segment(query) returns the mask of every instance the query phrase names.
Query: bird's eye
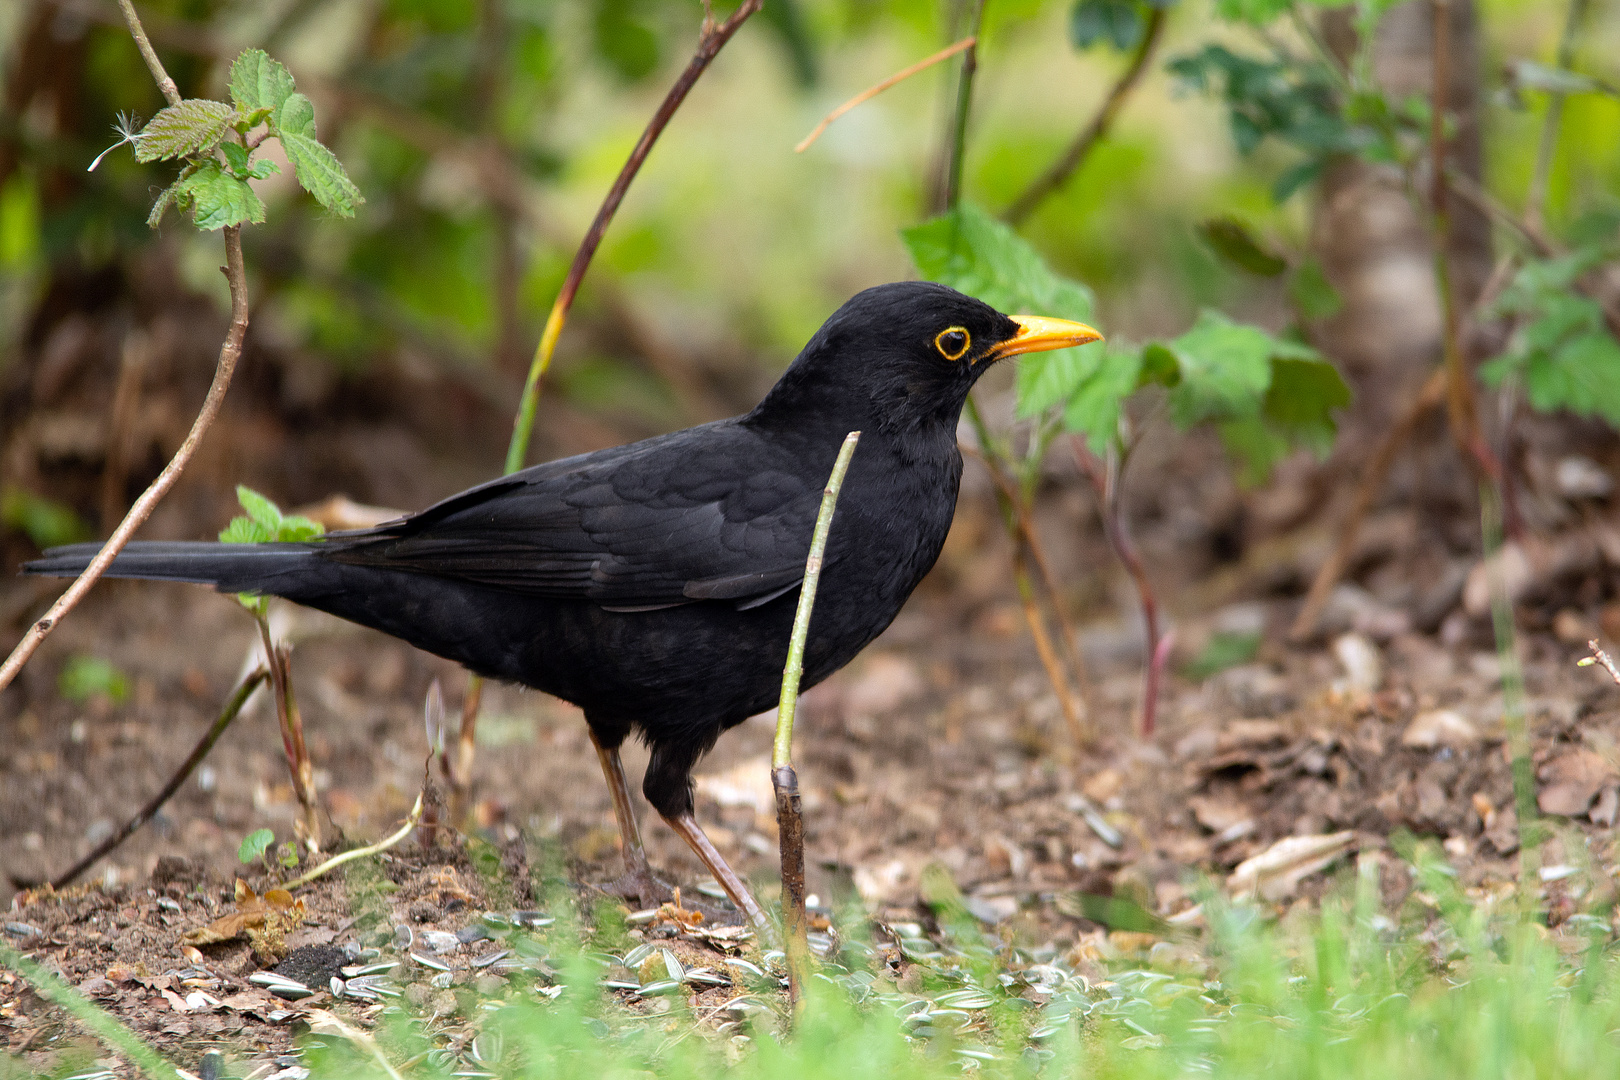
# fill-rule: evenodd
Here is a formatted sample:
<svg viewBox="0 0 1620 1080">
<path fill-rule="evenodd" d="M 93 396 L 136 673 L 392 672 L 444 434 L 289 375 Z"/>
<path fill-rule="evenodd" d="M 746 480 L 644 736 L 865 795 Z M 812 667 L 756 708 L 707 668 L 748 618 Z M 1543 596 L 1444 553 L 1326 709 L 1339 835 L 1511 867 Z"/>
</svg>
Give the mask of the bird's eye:
<svg viewBox="0 0 1620 1080">
<path fill-rule="evenodd" d="M 962 357 L 969 347 L 971 342 L 970 336 L 967 330 L 961 327 L 951 327 L 938 334 L 934 340 L 935 347 L 946 359 L 954 361 Z"/>
</svg>

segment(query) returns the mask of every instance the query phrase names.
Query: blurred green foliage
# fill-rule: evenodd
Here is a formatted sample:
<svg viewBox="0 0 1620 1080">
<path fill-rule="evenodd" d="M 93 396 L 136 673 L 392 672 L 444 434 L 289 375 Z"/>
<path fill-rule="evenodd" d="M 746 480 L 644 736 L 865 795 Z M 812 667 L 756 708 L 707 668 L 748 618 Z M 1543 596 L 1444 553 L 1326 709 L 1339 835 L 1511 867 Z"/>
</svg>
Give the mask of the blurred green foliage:
<svg viewBox="0 0 1620 1080">
<path fill-rule="evenodd" d="M 77 654 L 69 658 L 58 676 L 58 691 L 63 698 L 80 704 L 98 696 L 104 697 L 115 704 L 122 704 L 129 697 L 130 687 L 128 676 L 107 660 L 85 654 Z"/>
</svg>

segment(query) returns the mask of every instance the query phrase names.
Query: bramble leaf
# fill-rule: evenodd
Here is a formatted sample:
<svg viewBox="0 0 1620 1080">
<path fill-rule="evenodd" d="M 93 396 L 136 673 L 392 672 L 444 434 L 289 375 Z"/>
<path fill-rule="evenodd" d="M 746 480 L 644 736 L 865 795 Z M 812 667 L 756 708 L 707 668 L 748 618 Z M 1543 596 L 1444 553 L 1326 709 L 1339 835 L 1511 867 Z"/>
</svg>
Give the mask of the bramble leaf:
<svg viewBox="0 0 1620 1080">
<path fill-rule="evenodd" d="M 224 141 L 220 147 L 232 172 L 238 175 L 246 173 L 250 170 L 250 151 L 238 142 Z"/>
<path fill-rule="evenodd" d="M 210 230 L 265 220 L 265 206 L 245 181 L 225 171 L 217 160 L 210 158 L 198 163 L 197 168 L 172 185 L 173 201 L 182 209 L 192 209 L 197 228 Z M 160 195 L 159 206 L 165 205 Z"/>
<path fill-rule="evenodd" d="M 218 540 L 223 543 L 231 543 L 236 544 L 269 542 L 272 537 L 271 532 L 264 526 L 246 517 L 236 516 L 218 535 Z"/>
<path fill-rule="evenodd" d="M 1294 270 L 1287 283 L 1287 291 L 1302 320 L 1312 322 L 1331 317 L 1343 307 L 1343 299 L 1327 278 L 1320 264 L 1313 260 L 1307 260 Z"/>
<path fill-rule="evenodd" d="M 358 205 L 365 201 L 336 156 L 324 145 L 311 136 L 282 132 L 279 138 L 300 184 L 326 209 L 342 217 L 352 217 Z"/>
<path fill-rule="evenodd" d="M 162 110 L 152 118 L 136 138 L 135 153 L 137 161 L 149 162 L 209 152 L 219 145 L 236 114 L 233 107 L 224 103 L 205 99 L 190 99 Z"/>
<path fill-rule="evenodd" d="M 923 276 L 978 298 L 1007 314 L 1025 312 L 1085 322 L 1092 317 L 1093 301 L 1089 288 L 1054 273 L 1029 243 L 977 206 L 964 203 L 954 211 L 902 231 L 902 238 Z"/>
<path fill-rule="evenodd" d="M 1331 449 L 1337 430 L 1332 412 L 1349 406 L 1352 396 L 1349 387 L 1332 364 L 1318 357 L 1295 355 L 1281 355 L 1274 349 L 1271 359 L 1271 379 L 1262 403 L 1262 414 L 1280 436 L 1290 443 L 1307 447 L 1323 458 Z"/>
<path fill-rule="evenodd" d="M 1175 358 L 1180 378 L 1169 390 L 1170 414 L 1176 425 L 1184 430 L 1205 419 L 1237 417 L 1255 414 L 1272 377 L 1269 363 L 1273 342 L 1269 335 L 1256 327 L 1235 323 L 1217 312 L 1204 310 L 1193 327 L 1178 338 L 1162 343 L 1162 348 Z"/>
<path fill-rule="evenodd" d="M 1288 267 L 1287 261 L 1265 248 L 1244 223 L 1231 217 L 1209 219 L 1198 226 L 1198 233 L 1214 253 L 1232 265 L 1251 274 L 1264 277 L 1274 277 L 1282 274 Z"/>
<path fill-rule="evenodd" d="M 269 499 L 244 485 L 238 485 L 236 491 L 239 503 L 248 514 L 250 519 L 263 527 L 273 536 L 283 520 L 283 515 L 279 508 Z"/>
<path fill-rule="evenodd" d="M 283 135 L 304 135 L 312 138 L 316 137 L 313 105 L 308 97 L 300 93 L 292 93 L 276 110 L 273 117 L 273 127 L 279 137 Z"/>
<path fill-rule="evenodd" d="M 1136 0 L 1077 0 L 1070 12 L 1069 27 L 1070 40 L 1077 49 L 1085 49 L 1104 39 L 1121 51 L 1131 50 L 1140 42 L 1144 29 L 1144 20 Z"/>
<path fill-rule="evenodd" d="M 250 113 L 260 109 L 278 110 L 294 91 L 294 80 L 287 68 L 260 49 L 251 48 L 241 52 L 232 65 L 230 75 L 230 92 L 233 100 L 242 112 Z"/>
<path fill-rule="evenodd" d="M 1065 407 L 1063 419 L 1066 430 L 1083 434 L 1092 451 L 1100 455 L 1118 434 L 1122 402 L 1139 387 L 1143 361 L 1143 352 L 1131 348 L 1105 347 L 1103 342 L 1068 351 L 1096 359 L 1094 366 L 1076 386 Z"/>
</svg>

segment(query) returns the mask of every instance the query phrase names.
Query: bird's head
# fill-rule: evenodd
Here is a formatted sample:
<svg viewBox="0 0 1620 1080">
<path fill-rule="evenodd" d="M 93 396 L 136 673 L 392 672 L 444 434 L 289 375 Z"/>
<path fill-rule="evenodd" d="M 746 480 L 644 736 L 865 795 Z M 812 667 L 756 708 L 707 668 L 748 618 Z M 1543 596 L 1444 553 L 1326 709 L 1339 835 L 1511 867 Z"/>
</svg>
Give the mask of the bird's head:
<svg viewBox="0 0 1620 1080">
<path fill-rule="evenodd" d="M 1022 353 L 1066 348 L 1101 339 L 1100 333 L 1085 324 L 1053 318 L 1005 315 L 987 304 L 942 285 L 915 281 L 876 286 L 858 293 L 835 312 L 814 335 L 762 407 L 798 405 L 812 409 L 830 397 L 873 404 L 879 424 L 900 430 L 944 422 L 953 431 L 970 388 L 994 362 Z"/>
</svg>

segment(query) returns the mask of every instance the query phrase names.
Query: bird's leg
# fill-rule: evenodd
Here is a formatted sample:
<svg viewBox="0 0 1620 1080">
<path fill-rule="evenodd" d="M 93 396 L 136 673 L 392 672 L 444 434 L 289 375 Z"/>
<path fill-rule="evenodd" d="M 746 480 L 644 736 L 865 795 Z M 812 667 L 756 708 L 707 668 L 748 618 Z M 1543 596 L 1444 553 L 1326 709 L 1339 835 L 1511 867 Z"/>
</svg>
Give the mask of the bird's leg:
<svg viewBox="0 0 1620 1080">
<path fill-rule="evenodd" d="M 617 744 L 606 745 L 592 728 L 591 738 L 609 788 L 622 843 L 626 872 L 620 879 L 607 887 L 606 891 L 633 899 L 648 907 L 654 907 L 673 896 L 671 887 L 653 874 L 649 865 L 631 802 L 630 791 Z"/>
<path fill-rule="evenodd" d="M 774 931 L 763 910 L 742 878 L 732 870 L 704 832 L 689 810 L 676 815 L 664 815 L 664 819 L 673 830 L 685 840 L 735 905 L 746 914 L 763 940 L 772 939 Z"/>
</svg>

